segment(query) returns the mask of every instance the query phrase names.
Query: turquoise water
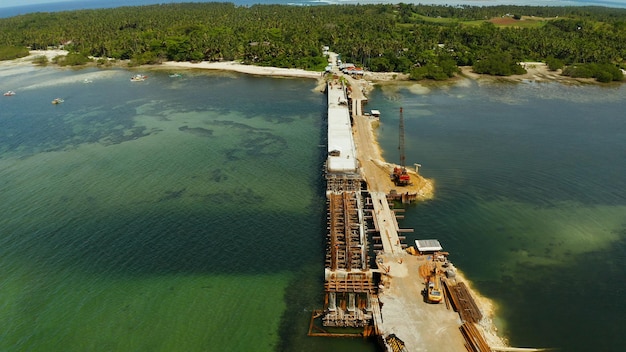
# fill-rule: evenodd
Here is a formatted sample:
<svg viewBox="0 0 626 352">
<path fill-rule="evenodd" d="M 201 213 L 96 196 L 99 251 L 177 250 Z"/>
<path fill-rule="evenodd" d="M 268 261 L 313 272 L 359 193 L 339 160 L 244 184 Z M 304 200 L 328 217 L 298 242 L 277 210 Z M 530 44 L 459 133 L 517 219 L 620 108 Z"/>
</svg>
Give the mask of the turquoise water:
<svg viewBox="0 0 626 352">
<path fill-rule="evenodd" d="M 130 82 L 131 72 L 120 70 L 70 70 L 18 68 L 0 70 L 3 88 L 15 90 L 18 95 L 0 100 L 0 212 L 1 326 L 0 351 L 149 351 L 276 350 L 287 343 L 286 351 L 300 343 L 295 336 L 308 326 L 310 311 L 321 306 L 324 208 L 321 174 L 324 96 L 313 92 L 314 82 L 288 79 L 274 80 L 237 75 L 185 72 L 182 78 L 169 78 L 167 73 L 150 72 L 147 82 Z M 65 99 L 61 105 L 50 104 L 56 96 Z M 346 342 L 321 342 L 330 346 Z"/>
<path fill-rule="evenodd" d="M 14 97 L 0 97 L 0 290 L 0 350 L 5 351 L 349 351 L 375 351 L 375 345 L 363 340 L 311 338 L 306 337 L 311 310 L 322 307 L 325 212 L 323 178 L 325 100 L 312 80 L 276 79 L 221 73 L 186 71 L 177 79 L 165 72 L 87 69 L 83 70 L 0 66 L 0 89 L 17 91 Z M 516 346 L 560 347 L 564 351 L 621 351 L 626 344 L 620 330 L 623 312 L 626 205 L 626 123 L 623 117 L 625 88 L 526 83 L 488 85 L 465 81 L 457 86 L 389 88 L 372 91 L 368 107 L 383 112 L 380 140 L 389 160 L 397 162 L 398 108 L 405 110 L 407 163 L 421 162 L 423 174 L 436 180 L 436 199 L 409 207 L 403 226 L 417 229 L 408 239 L 438 237 L 453 260 L 483 293 L 499 304 L 499 327 Z M 129 82 L 135 72 L 148 74 L 146 82 Z M 56 106 L 49 102 L 58 96 L 66 101 Z"/>
</svg>

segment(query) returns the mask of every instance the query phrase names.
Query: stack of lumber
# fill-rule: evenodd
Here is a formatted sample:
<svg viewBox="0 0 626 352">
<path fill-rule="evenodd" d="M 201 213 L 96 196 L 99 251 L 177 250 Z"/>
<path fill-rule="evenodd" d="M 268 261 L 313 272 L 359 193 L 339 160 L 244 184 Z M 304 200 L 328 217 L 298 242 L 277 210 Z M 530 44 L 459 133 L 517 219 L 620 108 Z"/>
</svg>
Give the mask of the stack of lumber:
<svg viewBox="0 0 626 352">
<path fill-rule="evenodd" d="M 469 352 L 491 352 L 491 349 L 478 330 L 474 324 L 466 322 L 461 325 L 460 329 L 466 341 L 466 347 Z"/>
<path fill-rule="evenodd" d="M 456 285 L 452 285 L 446 281 L 444 281 L 444 286 L 446 293 L 451 301 L 454 309 L 459 313 L 462 321 L 476 323 L 482 319 L 482 314 L 464 282 L 460 282 Z"/>
</svg>

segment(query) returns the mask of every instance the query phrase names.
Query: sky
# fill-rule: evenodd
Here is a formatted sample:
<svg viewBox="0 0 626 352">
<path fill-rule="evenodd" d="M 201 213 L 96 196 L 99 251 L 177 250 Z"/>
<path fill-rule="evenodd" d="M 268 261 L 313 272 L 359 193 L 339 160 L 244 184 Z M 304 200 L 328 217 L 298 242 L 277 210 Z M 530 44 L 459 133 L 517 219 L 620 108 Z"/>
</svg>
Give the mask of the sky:
<svg viewBox="0 0 626 352">
<path fill-rule="evenodd" d="M 0 3 L 0 8 L 5 7 L 10 7 L 21 6 L 39 4 L 48 3 L 59 2 L 59 0 L 1 0 Z"/>
<path fill-rule="evenodd" d="M 558 5 L 596 5 L 614 7 L 626 7 L 626 0 L 481 0 L 411 0 L 403 2 L 412 3 L 445 4 L 448 3 L 461 3 L 470 4 L 475 3 L 479 6 L 508 4 L 529 5 Z M 40 4 L 47 4 L 63 2 L 69 2 L 75 0 L 0 0 L 0 8 L 6 8 L 20 6 L 24 6 Z M 380 2 L 390 2 L 395 3 L 404 1 L 398 0 L 374 0 L 376 1 L 368 0 L 363 3 Z M 258 3 L 256 2 L 271 3 L 282 3 L 287 1 L 269 1 L 249 0 L 243 2 Z M 147 1 L 144 3 L 167 3 L 171 0 L 155 0 L 153 1 Z M 224 0 L 213 0 L 216 1 L 233 2 L 237 3 L 242 1 Z M 333 1 L 329 0 L 329 3 L 341 3 L 342 0 Z M 352 0 L 358 4 L 358 0 Z M 198 0 L 188 0 L 191 1 L 200 1 Z M 298 2 L 307 2 L 305 1 L 295 1 Z M 179 2 L 180 0 L 174 1 Z"/>
</svg>

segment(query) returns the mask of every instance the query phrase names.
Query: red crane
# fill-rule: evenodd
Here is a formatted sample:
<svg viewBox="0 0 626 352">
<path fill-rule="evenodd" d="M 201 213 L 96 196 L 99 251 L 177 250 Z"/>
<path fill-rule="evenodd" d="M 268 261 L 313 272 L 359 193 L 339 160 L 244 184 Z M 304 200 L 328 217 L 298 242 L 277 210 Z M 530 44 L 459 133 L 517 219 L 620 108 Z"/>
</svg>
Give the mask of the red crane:
<svg viewBox="0 0 626 352">
<path fill-rule="evenodd" d="M 395 185 L 400 186 L 405 186 L 410 184 L 410 177 L 406 170 L 405 161 L 404 131 L 404 126 L 403 109 L 404 108 L 400 107 L 399 130 L 399 147 L 398 147 L 400 154 L 400 167 L 394 167 L 392 178 Z"/>
</svg>

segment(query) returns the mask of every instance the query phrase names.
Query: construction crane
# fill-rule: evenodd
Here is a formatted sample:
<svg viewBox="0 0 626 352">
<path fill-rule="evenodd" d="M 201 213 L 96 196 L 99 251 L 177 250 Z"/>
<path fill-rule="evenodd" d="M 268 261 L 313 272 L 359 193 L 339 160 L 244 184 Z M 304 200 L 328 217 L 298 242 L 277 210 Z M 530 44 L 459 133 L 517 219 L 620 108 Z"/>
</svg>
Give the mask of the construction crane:
<svg viewBox="0 0 626 352">
<path fill-rule="evenodd" d="M 399 147 L 398 147 L 400 154 L 400 167 L 394 167 L 393 173 L 391 176 L 394 183 L 398 186 L 405 186 L 410 184 L 410 177 L 406 170 L 405 159 L 404 133 L 404 126 L 403 109 L 404 108 L 400 107 L 399 130 Z"/>
</svg>

